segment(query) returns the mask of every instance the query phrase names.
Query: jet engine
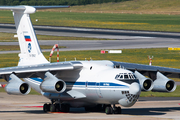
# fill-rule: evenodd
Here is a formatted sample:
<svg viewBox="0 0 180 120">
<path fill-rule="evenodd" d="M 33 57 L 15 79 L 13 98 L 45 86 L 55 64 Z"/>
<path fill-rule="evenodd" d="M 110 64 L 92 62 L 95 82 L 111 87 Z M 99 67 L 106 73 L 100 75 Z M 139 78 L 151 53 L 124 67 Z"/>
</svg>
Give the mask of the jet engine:
<svg viewBox="0 0 180 120">
<path fill-rule="evenodd" d="M 162 73 L 158 72 L 157 73 L 157 78 L 154 82 L 154 86 L 152 90 L 152 91 L 159 92 L 173 92 L 176 88 L 176 83 L 172 80 L 163 75 Z"/>
<path fill-rule="evenodd" d="M 28 84 L 24 82 L 15 75 L 13 74 L 12 73 L 9 77 L 9 84 L 6 85 L 5 89 L 8 94 L 19 95 L 24 95 L 29 94 L 29 93 L 31 89 Z"/>
<path fill-rule="evenodd" d="M 57 78 L 49 72 L 47 72 L 46 71 L 44 81 L 41 83 L 40 87 L 43 92 L 47 92 L 60 93 L 64 92 L 66 89 L 66 83 L 62 80 Z"/>
<path fill-rule="evenodd" d="M 134 72 L 135 75 L 139 80 L 142 92 L 143 91 L 149 91 L 153 89 L 153 80 L 151 80 L 151 79 L 144 76 L 140 73 L 137 71 Z"/>
</svg>

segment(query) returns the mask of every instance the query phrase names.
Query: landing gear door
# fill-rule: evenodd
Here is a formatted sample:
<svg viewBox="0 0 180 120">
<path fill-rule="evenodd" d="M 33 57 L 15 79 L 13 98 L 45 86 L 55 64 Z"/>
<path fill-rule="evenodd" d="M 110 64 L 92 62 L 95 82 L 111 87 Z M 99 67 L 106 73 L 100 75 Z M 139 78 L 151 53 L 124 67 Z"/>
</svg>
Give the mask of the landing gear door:
<svg viewBox="0 0 180 120">
<path fill-rule="evenodd" d="M 97 82 L 96 85 L 96 91 L 99 98 L 103 98 L 101 91 L 101 89 L 100 82 Z"/>
</svg>

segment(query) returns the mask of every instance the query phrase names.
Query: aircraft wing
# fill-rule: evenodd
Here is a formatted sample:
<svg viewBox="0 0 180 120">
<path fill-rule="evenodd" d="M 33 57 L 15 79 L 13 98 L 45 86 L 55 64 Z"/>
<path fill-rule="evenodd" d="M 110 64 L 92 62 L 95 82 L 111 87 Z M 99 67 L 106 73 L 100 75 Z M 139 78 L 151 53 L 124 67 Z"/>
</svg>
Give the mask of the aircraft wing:
<svg viewBox="0 0 180 120">
<path fill-rule="evenodd" d="M 165 67 L 156 66 L 152 66 L 140 64 L 131 63 L 121 62 L 113 62 L 115 66 L 116 66 L 127 69 L 132 71 L 136 71 L 135 70 L 141 73 L 141 74 L 149 76 L 149 74 L 154 72 L 154 73 L 158 71 L 165 75 L 165 76 L 175 78 L 180 78 L 180 69 L 171 68 Z"/>
<path fill-rule="evenodd" d="M 5 68 L 1 68 L 0 71 L 0 75 L 1 79 L 3 77 L 4 79 L 4 77 L 13 73 L 20 78 L 33 77 L 35 77 L 35 75 L 40 73 L 44 73 L 48 71 L 56 73 L 58 71 L 69 70 L 73 70 L 80 69 L 82 68 L 82 64 L 79 62 L 59 62 L 57 63 L 50 63 L 37 65 L 25 66 L 9 67 Z"/>
</svg>

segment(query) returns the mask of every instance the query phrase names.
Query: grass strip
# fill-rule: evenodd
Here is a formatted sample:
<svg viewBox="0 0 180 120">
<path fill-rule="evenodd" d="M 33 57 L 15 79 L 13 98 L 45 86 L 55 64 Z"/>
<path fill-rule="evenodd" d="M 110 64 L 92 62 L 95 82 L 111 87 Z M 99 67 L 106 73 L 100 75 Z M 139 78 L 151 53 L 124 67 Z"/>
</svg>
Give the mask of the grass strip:
<svg viewBox="0 0 180 120">
<path fill-rule="evenodd" d="M 178 85 L 175 91 L 170 93 L 166 92 L 151 92 L 153 91 L 145 92 L 141 92 L 140 98 L 141 97 L 180 97 L 180 93 L 179 95 L 180 91 L 180 86 Z"/>
<path fill-rule="evenodd" d="M 0 51 L 7 51 L 20 50 L 19 45 L 12 45 L 8 46 L 4 45 L 0 45 Z M 43 49 L 52 49 L 53 46 L 47 45 L 41 45 L 40 48 Z M 57 46 L 60 48 L 67 48 L 64 46 Z"/>
<path fill-rule="evenodd" d="M 70 37 L 66 36 L 68 37 L 64 36 L 57 36 L 43 35 L 37 35 L 37 39 L 40 40 L 114 40 L 112 39 L 97 38 L 92 38 L 78 37 Z M 0 42 L 17 42 L 18 40 L 18 38 L 14 38 L 14 35 L 16 34 L 12 33 L 6 33 L 0 32 Z"/>
<path fill-rule="evenodd" d="M 108 13 L 85 13 L 65 12 L 59 12 L 45 11 L 47 12 L 41 11 L 39 11 L 34 14 L 31 15 L 31 18 L 33 25 L 41 25 L 60 26 L 81 27 L 97 28 L 120 29 L 137 30 L 158 31 L 179 32 L 180 32 L 180 16 L 178 15 L 169 15 L 149 14 L 124 14 L 114 13 L 116 14 Z M 0 23 L 14 23 L 11 11 L 0 11 Z M 38 21 L 35 20 L 38 19 Z"/>
<path fill-rule="evenodd" d="M 74 60 L 75 57 L 78 60 L 89 60 L 90 58 L 90 57 L 94 60 L 108 60 L 125 62 L 136 63 L 149 65 L 149 61 L 148 56 L 154 56 L 153 60 L 152 61 L 152 65 L 157 66 L 161 66 L 175 68 L 180 68 L 179 64 L 180 62 L 180 54 L 179 56 L 180 51 L 168 51 L 168 49 L 166 48 L 148 48 L 146 49 L 124 49 L 122 50 L 122 54 L 100 54 L 100 50 L 96 50 L 78 51 L 60 51 L 60 61 L 64 61 L 65 59 L 68 61 Z M 0 68 L 5 67 L 16 66 L 18 61 L 19 61 L 18 53 L 14 53 L 16 54 L 1 54 L 0 61 Z M 48 59 L 50 53 L 48 52 L 43 52 L 44 56 Z M 53 56 L 52 57 L 52 62 L 56 62 L 56 55 L 55 55 Z M 52 46 L 49 47 L 52 48 Z"/>
<path fill-rule="evenodd" d="M 130 1 L 116 2 L 116 3 L 114 2 L 98 4 L 85 5 L 73 6 L 69 7 L 71 8 L 55 9 L 54 9 L 50 11 L 55 11 L 74 12 L 94 13 L 123 13 L 140 14 L 180 14 L 180 6 L 179 8 L 180 1 L 178 0 L 141 0 L 128 0 Z M 47 10 L 49 11 L 51 10 Z"/>
<path fill-rule="evenodd" d="M 144 64 L 148 65 L 149 61 L 148 59 L 148 55 L 153 56 L 154 56 L 153 60 L 152 61 L 152 65 L 159 66 L 175 68 L 180 68 L 179 64 L 180 62 L 180 51 L 168 51 L 168 49 L 166 48 L 152 48 L 148 49 L 124 49 L 122 50 L 122 54 L 100 54 L 100 50 L 86 51 L 60 51 L 60 61 L 65 61 L 65 58 L 67 61 L 74 60 L 75 57 L 78 60 L 90 60 L 91 57 L 94 60 L 107 60 L 118 61 L 134 63 Z M 1 68 L 6 67 L 16 66 L 19 58 L 18 59 L 18 54 L 1 54 L 0 61 L 0 66 Z M 180 97 L 179 91 L 180 93 L 180 87 L 178 86 L 175 92 L 169 93 L 149 92 L 142 92 L 141 96 L 148 96 L 153 97 L 157 96 L 162 97 Z M 49 52 L 45 52 L 43 53 L 48 60 L 49 57 Z M 52 62 L 56 62 L 56 55 L 53 55 L 52 58 Z M 180 81 L 178 78 L 176 79 L 173 78 L 173 80 L 178 81 Z M 4 82 L 3 79 L 2 82 Z"/>
</svg>

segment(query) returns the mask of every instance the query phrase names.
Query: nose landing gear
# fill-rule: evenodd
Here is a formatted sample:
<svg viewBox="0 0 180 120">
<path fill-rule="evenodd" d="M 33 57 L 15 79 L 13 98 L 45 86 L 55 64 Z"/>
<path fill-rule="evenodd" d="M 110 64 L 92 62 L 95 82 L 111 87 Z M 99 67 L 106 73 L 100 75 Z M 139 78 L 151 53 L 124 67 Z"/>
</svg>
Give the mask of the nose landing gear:
<svg viewBox="0 0 180 120">
<path fill-rule="evenodd" d="M 116 107 L 114 103 L 112 108 L 111 105 L 107 105 L 105 109 L 105 113 L 108 114 L 121 114 L 121 107 Z"/>
</svg>

